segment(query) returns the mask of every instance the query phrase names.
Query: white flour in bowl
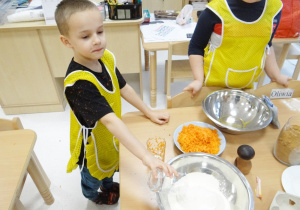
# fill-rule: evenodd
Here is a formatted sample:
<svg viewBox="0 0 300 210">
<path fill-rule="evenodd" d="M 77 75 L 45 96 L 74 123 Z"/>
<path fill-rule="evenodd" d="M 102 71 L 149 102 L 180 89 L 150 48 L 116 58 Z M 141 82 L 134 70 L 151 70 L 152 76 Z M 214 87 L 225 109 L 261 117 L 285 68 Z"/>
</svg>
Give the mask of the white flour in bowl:
<svg viewBox="0 0 300 210">
<path fill-rule="evenodd" d="M 211 175 L 203 173 L 198 172 L 194 172 L 186 175 L 176 182 L 171 188 L 168 194 L 168 200 L 170 207 L 170 209 L 175 210 L 199 210 L 197 209 L 206 210 L 230 210 L 230 205 L 228 201 L 219 189 L 219 181 Z"/>
</svg>

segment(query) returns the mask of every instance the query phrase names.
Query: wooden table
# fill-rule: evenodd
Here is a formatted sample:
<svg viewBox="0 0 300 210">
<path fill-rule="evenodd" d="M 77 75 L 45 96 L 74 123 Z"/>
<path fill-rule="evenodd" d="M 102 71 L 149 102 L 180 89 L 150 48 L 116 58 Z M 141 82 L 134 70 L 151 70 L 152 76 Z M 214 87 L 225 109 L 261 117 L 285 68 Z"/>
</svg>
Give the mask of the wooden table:
<svg viewBox="0 0 300 210">
<path fill-rule="evenodd" d="M 143 45 L 145 56 L 145 70 L 149 70 L 150 68 L 150 93 L 151 107 L 156 107 L 157 89 L 157 51 L 164 50 L 168 50 L 168 42 L 157 42 L 145 43 L 144 40 L 142 33 L 141 32 L 142 47 Z M 294 43 L 299 43 L 300 39 L 298 38 L 273 38 L 273 43 L 283 44 L 283 48 L 279 57 L 278 62 L 279 68 L 281 69 L 287 56 L 288 50 L 291 44 Z M 150 64 L 149 61 L 149 56 L 150 58 Z"/>
<path fill-rule="evenodd" d="M 36 140 L 36 135 L 34 131 L 30 130 L 14 130 L 12 131 L 1 131 L 0 134 L 0 191 L 0 209 L 2 210 L 13 209 L 15 205 L 16 200 L 18 200 L 18 191 L 22 186 L 23 179 L 27 171 L 28 171 L 45 201 L 49 205 L 53 203 L 54 199 L 49 189 L 50 182 L 44 174 L 39 171 L 39 167 L 32 156 L 33 154 L 33 150 Z"/>
<path fill-rule="evenodd" d="M 227 142 L 226 148 L 220 156 L 233 164 L 237 154 L 237 148 L 243 144 L 247 144 L 253 147 L 256 152 L 255 156 L 252 160 L 252 168 L 250 172 L 246 177 L 250 184 L 254 193 L 255 209 L 260 210 L 265 210 L 269 209 L 271 203 L 277 191 L 283 190 L 281 183 L 281 175 L 287 166 L 277 161 L 273 155 L 273 148 L 282 127 L 287 121 L 289 117 L 296 115 L 300 116 L 300 98 L 295 98 L 291 99 L 277 99 L 272 101 L 279 108 L 279 120 L 281 125 L 281 129 L 274 129 L 271 125 L 259 131 L 238 135 L 234 135 L 223 132 Z M 153 123 L 147 119 L 139 112 L 134 112 L 125 114 L 122 119 L 137 138 L 145 145 L 148 138 L 157 136 L 165 138 L 167 143 L 165 160 L 167 161 L 180 154 L 181 154 L 173 142 L 173 133 L 177 127 L 183 123 L 191 121 L 200 121 L 214 125 L 204 113 L 201 106 L 196 107 L 174 108 L 166 110 L 170 113 L 170 120 L 168 124 L 161 126 Z M 150 191 L 147 185 L 148 169 L 143 165 L 141 161 L 131 154 L 124 146 L 120 144 L 120 190 L 121 194 L 120 199 L 120 208 L 125 210 L 134 209 L 142 210 L 145 209 L 159 209 L 156 202 L 155 193 Z M 262 200 L 255 196 L 255 183 L 257 175 L 262 181 Z"/>
</svg>

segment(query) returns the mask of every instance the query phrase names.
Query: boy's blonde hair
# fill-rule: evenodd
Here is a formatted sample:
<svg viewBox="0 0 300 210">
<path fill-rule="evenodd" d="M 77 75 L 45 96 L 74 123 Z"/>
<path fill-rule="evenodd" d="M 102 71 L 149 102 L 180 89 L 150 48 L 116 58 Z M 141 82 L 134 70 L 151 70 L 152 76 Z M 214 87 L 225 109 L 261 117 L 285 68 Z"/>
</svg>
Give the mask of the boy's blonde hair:
<svg viewBox="0 0 300 210">
<path fill-rule="evenodd" d="M 59 31 L 61 35 L 68 35 L 69 30 L 68 23 L 69 19 L 74 13 L 83 11 L 91 9 L 98 9 L 96 5 L 92 2 L 88 0 L 62 0 L 57 6 L 55 13 L 55 18 Z"/>
</svg>

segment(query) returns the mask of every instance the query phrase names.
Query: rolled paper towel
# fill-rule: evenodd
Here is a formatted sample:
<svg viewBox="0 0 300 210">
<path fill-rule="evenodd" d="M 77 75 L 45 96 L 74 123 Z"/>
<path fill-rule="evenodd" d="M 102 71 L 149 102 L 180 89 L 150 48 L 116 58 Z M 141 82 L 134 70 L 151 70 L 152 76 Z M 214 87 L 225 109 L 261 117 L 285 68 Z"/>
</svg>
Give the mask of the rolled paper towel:
<svg viewBox="0 0 300 210">
<path fill-rule="evenodd" d="M 8 16 L 7 17 L 8 22 L 12 23 L 13 22 L 18 22 L 31 21 L 44 20 L 44 16 L 43 9 L 37 9 L 33 10 L 28 10 L 20 12 L 17 12 Z"/>
</svg>

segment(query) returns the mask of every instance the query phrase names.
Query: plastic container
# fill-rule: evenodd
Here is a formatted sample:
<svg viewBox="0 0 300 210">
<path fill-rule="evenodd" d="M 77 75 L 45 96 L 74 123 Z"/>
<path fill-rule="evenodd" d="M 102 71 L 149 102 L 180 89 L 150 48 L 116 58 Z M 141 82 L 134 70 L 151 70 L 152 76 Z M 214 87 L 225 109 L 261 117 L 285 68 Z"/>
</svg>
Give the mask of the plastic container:
<svg viewBox="0 0 300 210">
<path fill-rule="evenodd" d="M 106 14 L 105 3 L 104 1 L 101 1 L 98 6 L 98 8 L 100 12 L 102 15 L 103 20 L 107 19 L 106 18 Z"/>
<path fill-rule="evenodd" d="M 154 138 L 149 138 L 147 141 L 147 150 L 151 152 L 154 156 L 162 161 L 164 161 L 165 157 L 166 142 L 164 138 L 156 137 Z"/>
<path fill-rule="evenodd" d="M 280 210 L 282 209 L 287 210 L 296 210 L 300 209 L 300 197 L 295 196 L 284 192 L 282 191 L 278 191 L 275 196 L 272 202 L 269 210 Z"/>
<path fill-rule="evenodd" d="M 148 9 L 144 10 L 143 11 L 144 23 L 149 23 L 150 21 L 150 13 Z"/>
<path fill-rule="evenodd" d="M 296 165 L 300 164 L 300 116 L 296 116 L 289 118 L 289 119 L 282 129 L 279 135 L 274 148 L 274 156 L 282 163 L 290 166 L 291 165 Z"/>
<path fill-rule="evenodd" d="M 123 20 L 138 19 L 142 18 L 142 3 L 138 3 L 140 4 L 130 4 L 116 5 L 112 5 L 108 4 L 108 13 L 109 19 L 114 20 Z"/>
</svg>

